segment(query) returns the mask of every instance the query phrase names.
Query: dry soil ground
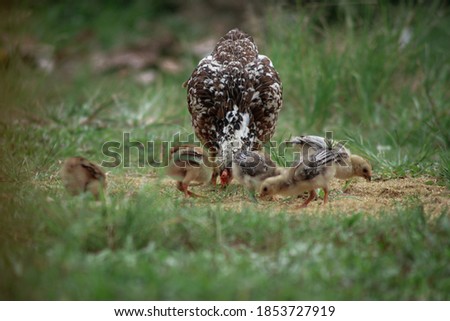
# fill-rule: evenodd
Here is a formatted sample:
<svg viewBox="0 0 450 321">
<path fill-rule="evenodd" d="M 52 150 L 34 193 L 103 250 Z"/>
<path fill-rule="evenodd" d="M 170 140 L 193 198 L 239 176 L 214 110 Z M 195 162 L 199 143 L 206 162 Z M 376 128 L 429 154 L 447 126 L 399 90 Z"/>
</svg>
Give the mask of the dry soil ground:
<svg viewBox="0 0 450 321">
<path fill-rule="evenodd" d="M 206 185 L 189 187 L 194 191 L 204 197 L 192 201 L 199 206 L 202 204 L 221 203 L 223 207 L 239 211 L 242 207 L 254 205 L 258 209 L 273 212 L 285 211 L 294 214 L 311 214 L 319 212 L 346 213 L 364 212 L 371 214 L 387 213 L 397 207 L 401 207 L 414 201 L 424 206 L 425 213 L 430 216 L 435 216 L 445 212 L 449 212 L 450 206 L 450 191 L 444 186 L 437 185 L 437 178 L 424 177 L 406 178 L 374 181 L 368 182 L 362 179 L 353 179 L 344 191 L 345 181 L 333 180 L 331 185 L 330 200 L 324 207 L 322 199 L 315 200 L 309 204 L 307 208 L 298 208 L 303 201 L 299 199 L 278 197 L 272 201 L 261 200 L 256 204 L 250 201 L 247 193 L 239 185 L 231 184 L 226 191 Z M 173 198 L 183 199 L 184 195 L 175 188 L 175 182 L 167 178 L 159 179 L 153 176 L 138 176 L 116 177 L 110 176 L 110 193 L 114 193 L 124 184 L 129 187 L 129 193 L 134 193 L 151 184 L 157 184 L 160 188 L 160 193 Z"/>
</svg>

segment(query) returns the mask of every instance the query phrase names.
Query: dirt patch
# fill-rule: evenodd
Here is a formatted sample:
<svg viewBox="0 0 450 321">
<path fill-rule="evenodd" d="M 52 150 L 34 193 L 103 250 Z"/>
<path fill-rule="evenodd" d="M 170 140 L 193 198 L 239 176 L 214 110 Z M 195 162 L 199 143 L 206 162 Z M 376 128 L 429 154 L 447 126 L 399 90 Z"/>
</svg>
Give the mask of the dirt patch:
<svg viewBox="0 0 450 321">
<path fill-rule="evenodd" d="M 395 179 L 384 181 L 367 182 L 363 180 L 356 179 L 343 191 L 344 182 L 336 180 L 332 181 L 332 190 L 329 204 L 322 207 L 322 200 L 317 200 L 309 207 L 304 211 L 330 211 L 342 213 L 352 213 L 362 211 L 367 213 L 376 214 L 382 212 L 389 212 L 396 208 L 410 204 L 414 201 L 424 206 L 425 213 L 432 216 L 441 214 L 441 213 L 450 209 L 450 195 L 449 190 L 445 187 L 437 185 L 437 180 L 433 178 L 411 178 Z"/>
<path fill-rule="evenodd" d="M 194 186 L 189 188 L 205 197 L 191 201 L 198 205 L 216 203 L 226 208 L 241 211 L 244 207 L 253 206 L 258 209 L 273 212 L 286 211 L 290 213 L 305 214 L 314 214 L 318 212 L 348 213 L 363 212 L 374 214 L 391 211 L 396 208 L 403 207 L 414 201 L 423 206 L 426 214 L 434 216 L 450 210 L 450 192 L 446 187 L 438 185 L 437 178 L 420 177 L 418 178 L 407 178 L 382 181 L 367 182 L 361 179 L 354 179 L 346 186 L 344 181 L 332 180 L 329 203 L 324 206 L 321 198 L 311 202 L 307 208 L 299 208 L 303 201 L 302 199 L 277 197 L 272 201 L 260 200 L 256 203 L 252 202 L 247 193 L 242 187 L 232 183 L 226 190 L 208 185 Z M 121 187 L 125 180 L 129 195 L 139 191 L 146 186 L 155 185 L 159 186 L 160 193 L 166 196 L 176 198 L 183 198 L 183 194 L 176 190 L 174 181 L 167 178 L 159 178 L 153 175 L 143 176 L 110 177 L 112 187 Z M 112 189 L 110 192 L 115 193 Z"/>
</svg>

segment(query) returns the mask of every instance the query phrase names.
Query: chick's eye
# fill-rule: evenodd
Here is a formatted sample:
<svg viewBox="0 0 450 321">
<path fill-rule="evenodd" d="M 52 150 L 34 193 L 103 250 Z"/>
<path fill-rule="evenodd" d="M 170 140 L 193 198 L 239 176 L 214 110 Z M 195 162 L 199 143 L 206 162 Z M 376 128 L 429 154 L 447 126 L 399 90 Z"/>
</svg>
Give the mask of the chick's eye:
<svg viewBox="0 0 450 321">
<path fill-rule="evenodd" d="M 267 192 L 268 190 L 267 186 L 266 188 L 265 186 L 263 189 L 263 192 Z"/>
<path fill-rule="evenodd" d="M 368 171 L 365 167 L 363 170 L 363 173 L 367 173 Z"/>
</svg>

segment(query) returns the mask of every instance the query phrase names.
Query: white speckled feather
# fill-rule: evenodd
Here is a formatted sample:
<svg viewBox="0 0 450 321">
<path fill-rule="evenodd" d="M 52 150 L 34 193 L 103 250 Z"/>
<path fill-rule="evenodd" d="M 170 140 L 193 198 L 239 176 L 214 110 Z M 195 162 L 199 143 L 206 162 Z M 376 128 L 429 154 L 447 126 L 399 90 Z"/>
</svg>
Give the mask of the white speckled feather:
<svg viewBox="0 0 450 321">
<path fill-rule="evenodd" d="M 237 147 L 251 150 L 260 149 L 260 142 L 266 142 L 273 136 L 282 102 L 282 85 L 278 74 L 269 58 L 259 53 L 252 37 L 237 29 L 233 29 L 220 39 L 212 53 L 200 61 L 187 82 L 188 99 L 188 105 L 192 118 L 192 124 L 199 140 L 208 147 L 218 148 L 220 156 L 225 158 L 225 165 L 230 167 L 233 148 Z"/>
</svg>

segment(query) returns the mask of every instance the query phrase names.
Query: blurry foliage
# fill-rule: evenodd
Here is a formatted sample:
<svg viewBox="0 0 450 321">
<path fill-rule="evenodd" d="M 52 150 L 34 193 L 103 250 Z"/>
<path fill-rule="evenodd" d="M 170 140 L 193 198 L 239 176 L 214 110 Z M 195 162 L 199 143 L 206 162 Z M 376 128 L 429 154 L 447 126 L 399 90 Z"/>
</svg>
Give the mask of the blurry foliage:
<svg viewBox="0 0 450 321">
<path fill-rule="evenodd" d="M 35 11 L 42 24 L 42 38 L 56 32 L 59 36 L 50 40 L 61 46 L 65 45 L 70 37 L 75 36 L 81 37 L 83 32 L 95 32 L 103 46 L 110 47 L 125 40 L 128 36 L 132 39 L 140 34 L 144 35 L 159 31 L 153 27 L 158 24 L 175 25 L 179 32 L 196 33 L 197 24 L 205 22 L 213 25 L 215 17 L 228 16 L 234 25 L 239 26 L 248 23 L 246 13 L 251 12 L 256 16 L 263 17 L 275 7 L 284 8 L 291 12 L 303 12 L 310 16 L 314 19 L 313 24 L 320 29 L 325 24 L 345 23 L 349 24 L 356 19 L 364 19 L 366 23 L 374 21 L 394 4 L 402 3 L 404 7 L 412 7 L 416 4 L 424 5 L 425 1 L 366 0 L 359 1 L 337 0 L 332 1 L 294 0 L 285 0 L 281 1 L 271 0 L 260 1 L 256 0 L 245 1 L 235 0 L 190 0 L 186 1 L 178 0 L 154 0 L 150 1 L 140 0 L 129 1 L 123 0 L 104 0 L 98 1 L 82 0 L 78 1 L 60 0 L 22 0 L 19 4 L 23 7 Z M 449 1 L 426 1 L 429 6 L 446 6 Z M 204 28 L 214 30 L 214 26 L 210 25 Z M 189 19 L 180 23 L 180 19 Z M 186 16 L 180 18 L 175 16 Z"/>
<path fill-rule="evenodd" d="M 167 1 L 157 0 L 147 1 L 143 0 L 131 1 L 114 0 L 112 1 L 90 1 L 86 0 L 78 1 L 61 1 L 44 0 L 40 1 L 31 1 L 27 6 L 36 12 L 40 23 L 44 24 L 42 37 L 45 38 L 49 34 L 56 33 L 53 39 L 47 39 L 59 47 L 65 46 L 68 42 L 73 41 L 72 37 L 78 37 L 78 40 L 89 35 L 89 33 L 94 33 L 97 38 L 103 46 L 110 47 L 115 45 L 128 36 L 132 38 L 143 33 L 148 33 L 151 29 L 145 30 L 146 24 L 139 25 L 140 22 L 150 21 L 156 19 L 160 16 L 173 12 L 177 7 L 177 1 Z"/>
<path fill-rule="evenodd" d="M 227 208 L 221 205 L 240 189 L 235 185 L 225 191 L 212 192 L 208 201 L 180 199 L 171 185 L 161 187 L 148 177 L 154 174 L 150 168 L 116 168 L 111 171 L 110 197 L 105 203 L 94 203 L 87 197 L 67 198 L 58 179 L 59 159 L 78 154 L 100 162 L 102 143 L 109 140 L 121 141 L 123 132 L 132 132 L 132 140 L 172 139 L 175 134 L 192 134 L 186 103 L 186 91 L 180 87 L 199 60 L 188 50 L 180 53 L 184 68 L 180 74 L 160 74 L 153 84 L 145 86 L 133 82 L 133 72 L 126 70 L 98 74 L 89 69 L 89 53 L 100 48 L 105 51 L 160 34 L 166 28 L 175 33 L 183 44 L 218 32 L 210 21 L 227 14 L 240 26 L 244 6 L 252 6 L 259 17 L 254 29 L 259 48 L 272 59 L 283 80 L 284 102 L 275 139 L 281 141 L 291 135 L 322 134 L 325 129 L 334 130 L 336 139 L 348 139 L 352 150 L 371 159 L 377 175 L 387 179 L 419 175 L 439 177 L 448 185 L 450 178 L 449 135 L 449 33 L 448 2 L 400 1 L 250 1 L 221 0 L 206 1 L 29 1 L 14 2 L 15 8 L 27 9 L 13 15 L 0 11 L 2 31 L 36 38 L 55 47 L 56 61 L 68 51 L 76 52 L 49 73 L 39 70 L 20 54 L 0 51 L 0 106 L 1 110 L 0 145 L 2 168 L 0 172 L 0 299 L 81 299 L 194 299 L 337 300 L 356 299 L 379 300 L 449 300 L 448 274 L 450 222 L 447 208 L 433 218 L 426 217 L 424 206 L 417 198 L 374 215 L 362 211 L 354 213 L 286 213 L 277 202 L 257 207 Z M 404 28 L 410 28 L 414 35 L 409 45 L 399 50 L 399 38 Z M 206 24 L 195 6 L 215 9 Z M 2 5 L 11 11 L 13 6 L 11 1 Z"/>
</svg>

